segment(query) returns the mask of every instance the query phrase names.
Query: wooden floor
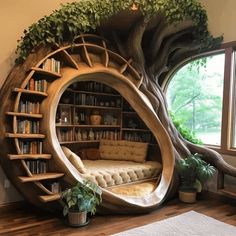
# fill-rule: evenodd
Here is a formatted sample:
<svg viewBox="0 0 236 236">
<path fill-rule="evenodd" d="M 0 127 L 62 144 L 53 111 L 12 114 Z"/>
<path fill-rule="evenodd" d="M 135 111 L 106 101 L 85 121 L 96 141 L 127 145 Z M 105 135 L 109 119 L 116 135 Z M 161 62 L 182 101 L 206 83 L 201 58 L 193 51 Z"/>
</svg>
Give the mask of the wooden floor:
<svg viewBox="0 0 236 236">
<path fill-rule="evenodd" d="M 21 208 L 10 211 L 4 211 L 0 209 L 0 235 L 8 236 L 15 235 L 19 236 L 34 235 L 48 235 L 52 236 L 57 235 L 77 235 L 82 236 L 109 235 L 129 229 L 147 224 L 181 214 L 188 211 L 193 210 L 234 226 L 236 226 L 236 206 L 231 202 L 213 199 L 209 197 L 206 199 L 200 199 L 196 204 L 188 204 L 180 203 L 178 199 L 171 200 L 155 211 L 148 214 L 138 215 L 119 215 L 99 216 L 97 215 L 90 220 L 90 224 L 88 226 L 77 228 L 68 227 L 65 223 L 64 219 L 33 208 Z"/>
</svg>

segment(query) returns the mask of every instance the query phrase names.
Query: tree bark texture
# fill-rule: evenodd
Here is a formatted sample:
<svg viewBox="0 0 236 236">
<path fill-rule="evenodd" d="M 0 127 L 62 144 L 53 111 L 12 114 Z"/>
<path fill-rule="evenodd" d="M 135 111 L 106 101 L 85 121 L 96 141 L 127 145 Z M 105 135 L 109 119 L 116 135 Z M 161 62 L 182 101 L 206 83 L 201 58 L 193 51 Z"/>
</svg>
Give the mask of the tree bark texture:
<svg viewBox="0 0 236 236">
<path fill-rule="evenodd" d="M 172 141 L 174 147 L 176 160 L 180 158 L 184 158 L 190 154 L 198 153 L 202 155 L 203 159 L 207 162 L 213 165 L 220 171 L 226 174 L 236 177 L 236 168 L 227 164 L 219 153 L 204 146 L 200 146 L 189 142 L 182 137 L 175 127 L 168 113 L 167 102 L 162 86 L 163 78 L 170 70 L 182 60 L 197 53 L 201 45 L 201 43 L 194 39 L 194 24 L 190 21 L 184 21 L 177 24 L 169 24 L 161 14 L 152 18 L 141 17 L 131 26 L 129 31 L 122 32 L 113 30 L 113 35 L 107 34 L 104 30 L 103 34 L 111 40 L 115 45 L 113 45 L 124 57 L 133 59 L 133 65 L 143 74 L 144 79 L 140 89 L 147 96 L 154 107 L 155 111 L 169 135 Z"/>
</svg>

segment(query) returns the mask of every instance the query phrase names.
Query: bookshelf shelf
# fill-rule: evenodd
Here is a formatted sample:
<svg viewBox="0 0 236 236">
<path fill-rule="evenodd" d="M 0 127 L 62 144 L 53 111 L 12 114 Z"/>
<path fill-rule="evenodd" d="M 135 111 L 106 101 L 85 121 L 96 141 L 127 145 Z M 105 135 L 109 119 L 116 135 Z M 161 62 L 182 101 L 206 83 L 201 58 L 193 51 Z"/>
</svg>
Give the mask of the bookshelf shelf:
<svg viewBox="0 0 236 236">
<path fill-rule="evenodd" d="M 100 128 L 113 129 L 111 128 L 119 129 L 120 127 L 120 125 L 73 125 L 74 127 L 83 128 Z"/>
<path fill-rule="evenodd" d="M 59 103 L 57 111 L 56 126 L 57 136 L 61 145 L 67 144 L 69 145 L 75 143 L 83 145 L 87 143 L 90 147 L 93 143 L 96 147 L 99 139 L 111 139 L 115 140 L 124 139 L 132 141 L 137 141 L 152 142 L 153 139 L 150 130 L 145 125 L 137 114 L 123 97 L 116 91 L 104 84 L 97 82 L 86 81 L 88 82 L 78 82 L 70 86 L 63 94 Z M 101 121 L 94 125 L 89 117 L 95 112 L 101 116 Z M 66 121 L 64 125 L 57 122 Z"/>
<path fill-rule="evenodd" d="M 120 95 L 119 94 L 115 94 L 100 92 L 92 92 L 83 90 L 79 91 L 78 91 L 71 89 L 71 91 L 72 91 L 79 94 L 87 94 L 99 96 L 105 96 L 114 97 L 118 97 L 119 99 Z"/>
<path fill-rule="evenodd" d="M 13 133 L 6 133 L 6 137 L 10 138 L 14 138 L 29 139 L 44 139 L 45 137 L 45 135 L 43 134 L 29 134 Z"/>
<path fill-rule="evenodd" d="M 31 67 L 31 70 L 35 71 L 37 73 L 47 76 L 47 80 L 49 78 L 56 79 L 61 77 L 61 74 L 51 71 L 36 67 Z"/>
<path fill-rule="evenodd" d="M 47 93 L 38 91 L 25 89 L 21 88 L 15 88 L 13 91 L 13 92 L 26 94 L 28 95 L 32 94 L 31 95 L 42 97 L 47 97 L 48 95 Z"/>
<path fill-rule="evenodd" d="M 75 107 L 81 108 L 96 109 L 107 110 L 111 110 L 115 111 L 113 110 L 120 111 L 121 111 L 121 108 L 117 107 L 119 108 L 115 107 L 104 106 L 100 106 L 86 105 L 75 105 Z"/>
<path fill-rule="evenodd" d="M 150 130 L 146 129 L 132 128 L 122 128 L 123 131 L 127 131 L 138 132 L 150 132 Z"/>
<path fill-rule="evenodd" d="M 134 111 L 123 111 L 122 114 L 125 115 L 135 115 L 138 114 Z"/>
<path fill-rule="evenodd" d="M 20 181 L 24 183 L 28 182 L 43 181 L 41 180 L 55 179 L 60 178 L 64 176 L 64 173 L 44 173 L 40 174 L 36 174 L 31 176 L 20 176 L 18 177 Z"/>
<path fill-rule="evenodd" d="M 74 125 L 68 124 L 56 124 L 56 127 L 61 128 L 70 128 L 74 127 Z"/>
<path fill-rule="evenodd" d="M 8 154 L 8 158 L 11 160 L 18 160 L 31 159 L 35 160 L 40 159 L 50 159 L 52 158 L 51 154 Z"/>
<path fill-rule="evenodd" d="M 59 200 L 60 198 L 60 193 L 55 193 L 57 194 L 43 195 L 39 196 L 40 201 L 45 202 L 43 203 Z"/>
<path fill-rule="evenodd" d="M 27 113 L 15 112 L 6 112 L 6 115 L 13 116 L 21 117 L 30 118 L 40 119 L 44 117 L 43 116 L 42 114 L 31 114 Z"/>
<path fill-rule="evenodd" d="M 87 144 L 88 143 L 93 144 L 97 144 L 101 141 L 97 140 L 82 140 L 80 141 L 68 141 L 60 142 L 61 145 L 68 144 Z"/>
<path fill-rule="evenodd" d="M 15 148 L 14 154 L 7 153 L 6 160 L 11 161 L 16 165 L 18 169 L 15 179 L 19 179 L 18 183 L 29 183 L 25 188 L 31 183 L 39 188 L 44 201 L 53 201 L 58 200 L 55 193 L 55 185 L 59 190 L 61 184 L 59 178 L 63 177 L 65 174 L 58 170 L 51 164 L 53 161 L 53 156 L 45 150 L 44 141 L 46 137 L 43 128 L 43 112 L 39 112 L 43 109 L 42 103 L 48 96 L 48 86 L 56 80 L 61 78 L 60 58 L 59 54 L 64 58 L 63 65 L 69 64 L 71 66 L 78 69 L 74 61 L 66 51 L 60 51 L 56 57 L 49 56 L 40 61 L 36 66 L 31 68 L 25 75 L 26 77 L 21 82 L 19 87 L 12 88 L 12 97 L 15 101 L 10 110 L 6 110 L 5 113 L 8 117 L 12 125 L 8 127 L 5 133 L 5 138 L 11 138 L 14 140 Z M 53 182 L 54 190 L 50 184 L 51 180 Z M 49 195 L 47 200 L 46 195 Z"/>
</svg>

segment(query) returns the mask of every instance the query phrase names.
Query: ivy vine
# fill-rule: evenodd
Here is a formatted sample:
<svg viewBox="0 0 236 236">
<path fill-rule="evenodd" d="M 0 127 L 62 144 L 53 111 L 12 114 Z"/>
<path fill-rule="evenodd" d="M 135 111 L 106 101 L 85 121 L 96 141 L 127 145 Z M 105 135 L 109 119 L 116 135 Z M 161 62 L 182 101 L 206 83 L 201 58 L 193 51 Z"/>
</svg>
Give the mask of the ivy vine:
<svg viewBox="0 0 236 236">
<path fill-rule="evenodd" d="M 106 0 L 79 0 L 81 1 L 64 4 L 62 4 L 60 9 L 54 11 L 49 15 L 44 17 L 37 22 L 31 25 L 28 29 L 24 31 L 24 34 L 18 42 L 16 52 L 18 55 L 18 61 L 25 60 L 34 47 L 40 44 L 62 43 L 64 41 L 71 40 L 80 33 L 90 32 L 94 32 L 102 21 L 123 10 L 130 9 L 133 4 L 136 4 L 144 16 L 150 17 L 160 12 L 165 15 L 165 16 L 169 23 L 178 22 L 187 19 L 191 19 L 196 26 L 197 31 L 195 32 L 197 40 L 204 40 L 207 47 L 209 47 L 215 39 L 209 34 L 207 24 L 207 16 L 206 12 L 196 0 L 112 0 L 114 1 Z"/>
</svg>

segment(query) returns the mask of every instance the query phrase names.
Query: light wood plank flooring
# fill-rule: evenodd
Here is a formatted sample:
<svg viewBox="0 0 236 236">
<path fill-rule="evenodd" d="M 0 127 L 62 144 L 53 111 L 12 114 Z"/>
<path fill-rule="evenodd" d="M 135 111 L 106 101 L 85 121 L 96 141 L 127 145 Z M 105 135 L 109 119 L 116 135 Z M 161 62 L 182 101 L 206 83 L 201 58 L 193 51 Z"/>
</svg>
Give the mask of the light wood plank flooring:
<svg viewBox="0 0 236 236">
<path fill-rule="evenodd" d="M 97 215 L 90 220 L 90 224 L 88 226 L 77 228 L 68 227 L 65 223 L 64 219 L 54 215 L 49 214 L 34 208 L 22 208 L 9 211 L 4 211 L 0 209 L 0 235 L 8 236 L 15 235 L 19 236 L 38 235 L 48 235 L 52 236 L 57 235 L 72 235 L 86 236 L 109 235 L 129 229 L 147 224 L 181 214 L 188 211 L 193 210 L 232 225 L 236 226 L 236 205 L 227 201 L 217 200 L 214 198 L 209 197 L 206 199 L 200 199 L 196 204 L 187 204 L 181 203 L 177 198 L 166 203 L 161 207 L 159 209 L 148 214 L 134 215 L 113 215 L 99 216 Z"/>
</svg>

